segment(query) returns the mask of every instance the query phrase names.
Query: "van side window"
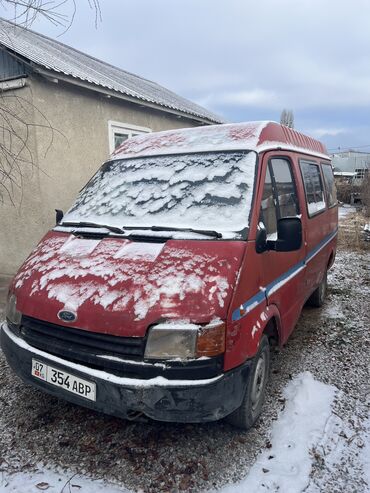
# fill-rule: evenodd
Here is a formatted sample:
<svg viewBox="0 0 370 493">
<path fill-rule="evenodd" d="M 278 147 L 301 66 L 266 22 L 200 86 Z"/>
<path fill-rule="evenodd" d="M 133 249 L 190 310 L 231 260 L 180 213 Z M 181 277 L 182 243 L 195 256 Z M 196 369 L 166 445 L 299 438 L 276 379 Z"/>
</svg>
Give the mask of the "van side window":
<svg viewBox="0 0 370 493">
<path fill-rule="evenodd" d="M 278 219 L 287 217 L 296 216 L 299 212 L 298 201 L 290 165 L 286 159 L 276 158 L 272 158 L 270 164 L 272 173 L 273 185 L 274 187 L 278 205 L 277 210 L 277 215 Z"/>
<path fill-rule="evenodd" d="M 322 168 L 324 181 L 327 195 L 328 206 L 331 207 L 337 204 L 337 198 L 334 177 L 331 165 L 322 163 Z"/>
<path fill-rule="evenodd" d="M 269 239 L 276 239 L 277 227 L 277 220 L 285 217 L 296 216 L 299 212 L 298 201 L 294 182 L 289 162 L 285 159 L 279 158 L 273 158 L 270 161 L 266 171 L 266 177 L 263 191 L 260 220 L 264 225 Z"/>
<path fill-rule="evenodd" d="M 266 229 L 267 235 L 271 236 L 277 233 L 277 222 L 275 202 L 271 176 L 269 168 L 267 168 L 266 172 L 266 176 L 261 205 L 261 211 L 260 220 L 264 225 Z"/>
<path fill-rule="evenodd" d="M 311 162 L 301 160 L 300 165 L 305 191 L 308 213 L 309 217 L 310 217 L 321 211 L 325 209 L 326 205 L 324 195 L 323 185 L 320 170 L 319 165 Z"/>
</svg>

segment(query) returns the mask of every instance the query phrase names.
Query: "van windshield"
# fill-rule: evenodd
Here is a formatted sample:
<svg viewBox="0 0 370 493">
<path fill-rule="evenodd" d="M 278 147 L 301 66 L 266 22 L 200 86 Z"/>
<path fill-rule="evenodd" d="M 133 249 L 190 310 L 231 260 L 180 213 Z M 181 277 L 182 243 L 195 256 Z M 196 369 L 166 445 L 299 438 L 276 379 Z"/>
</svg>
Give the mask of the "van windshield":
<svg viewBox="0 0 370 493">
<path fill-rule="evenodd" d="M 223 233 L 223 237 L 240 237 L 240 232 L 247 229 L 252 198 L 256 161 L 255 152 L 239 151 L 216 152 L 146 157 L 110 161 L 105 163 L 80 193 L 75 203 L 64 217 L 63 223 L 87 222 L 97 224 L 103 224 L 124 228 L 149 228 L 153 226 L 214 230 Z"/>
</svg>

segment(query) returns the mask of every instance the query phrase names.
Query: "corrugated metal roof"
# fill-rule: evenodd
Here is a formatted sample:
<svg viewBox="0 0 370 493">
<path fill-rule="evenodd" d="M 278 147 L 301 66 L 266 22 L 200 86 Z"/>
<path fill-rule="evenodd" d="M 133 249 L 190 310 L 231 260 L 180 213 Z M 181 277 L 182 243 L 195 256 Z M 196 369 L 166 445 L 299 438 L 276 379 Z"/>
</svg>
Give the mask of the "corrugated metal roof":
<svg viewBox="0 0 370 493">
<path fill-rule="evenodd" d="M 71 47 L 28 29 L 19 26 L 0 18 L 0 43 L 17 54 L 47 70 L 65 75 L 139 100 L 166 108 L 214 123 L 222 123 L 223 121 L 220 117 L 192 102 L 153 82 L 113 66 L 79 51 Z"/>
</svg>

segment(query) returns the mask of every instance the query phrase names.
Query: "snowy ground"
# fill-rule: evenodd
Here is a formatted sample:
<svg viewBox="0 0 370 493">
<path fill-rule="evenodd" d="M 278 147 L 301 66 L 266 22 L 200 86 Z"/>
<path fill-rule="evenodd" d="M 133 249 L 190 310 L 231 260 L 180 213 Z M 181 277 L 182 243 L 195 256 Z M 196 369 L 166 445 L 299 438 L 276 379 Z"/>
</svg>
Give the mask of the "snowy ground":
<svg viewBox="0 0 370 493">
<path fill-rule="evenodd" d="M 287 386 L 283 392 L 283 396 L 286 400 L 285 407 L 272 427 L 270 440 L 271 446 L 261 453 L 247 475 L 240 483 L 228 486 L 222 489 L 222 493 L 278 491 L 287 492 L 295 492 L 306 491 L 310 484 L 310 476 L 314 451 L 326 440 L 331 440 L 330 427 L 330 421 L 333 417 L 332 406 L 337 389 L 330 385 L 324 384 L 315 380 L 309 372 L 298 374 Z"/>
<path fill-rule="evenodd" d="M 204 425 L 182 425 L 158 423 L 132 423 L 95 413 L 64 402 L 25 386 L 11 373 L 0 353 L 0 492 L 36 493 L 45 488 L 49 493 L 94 492 L 115 493 L 120 491 L 169 492 L 183 491 L 192 492 L 255 493 L 260 492 L 307 493 L 361 493 L 370 492 L 370 419 L 369 357 L 370 339 L 369 301 L 370 295 L 369 252 L 340 251 L 334 268 L 329 275 L 330 290 L 328 300 L 323 309 L 305 309 L 297 327 L 285 348 L 273 354 L 271 379 L 263 416 L 255 428 L 248 432 L 239 432 L 223 422 Z M 103 478 L 111 483 L 103 486 Z M 96 480 L 90 483 L 89 476 Z"/>
<path fill-rule="evenodd" d="M 305 372 L 296 376 L 284 389 L 283 395 L 286 400 L 285 407 L 272 427 L 269 446 L 260 454 L 247 475 L 241 482 L 225 486 L 218 493 L 259 492 L 273 491 L 292 492 L 317 491 L 311 481 L 312 463 L 324 449 L 328 452 L 326 462 L 332 461 L 333 448 L 341 455 L 343 444 L 339 444 L 339 438 L 343 432 L 343 423 L 333 412 L 334 397 L 340 392 L 336 387 L 316 381 L 310 372 Z M 61 493 L 69 491 L 79 491 L 83 493 L 97 493 L 101 491 L 108 493 L 117 493 L 127 491 L 99 480 L 91 480 L 79 475 L 69 475 L 60 471 L 52 471 L 41 467 L 37 472 L 20 472 L 12 475 L 4 474 L 0 484 L 2 491 L 18 493 L 29 493 L 33 491 L 48 491 L 52 493 Z M 368 469 L 370 459 L 369 434 L 363 438 L 364 451 L 360 458 L 364 474 Z M 370 479 L 364 475 L 364 480 Z"/>
<path fill-rule="evenodd" d="M 40 470 L 36 470 L 31 472 L 20 472 L 10 475 L 4 473 L 0 478 L 0 491 L 10 493 L 31 493 L 45 491 L 52 493 L 121 493 L 129 492 L 121 487 L 110 485 L 101 480 L 93 480 L 77 474 L 67 474 L 62 472 L 41 467 Z"/>
</svg>

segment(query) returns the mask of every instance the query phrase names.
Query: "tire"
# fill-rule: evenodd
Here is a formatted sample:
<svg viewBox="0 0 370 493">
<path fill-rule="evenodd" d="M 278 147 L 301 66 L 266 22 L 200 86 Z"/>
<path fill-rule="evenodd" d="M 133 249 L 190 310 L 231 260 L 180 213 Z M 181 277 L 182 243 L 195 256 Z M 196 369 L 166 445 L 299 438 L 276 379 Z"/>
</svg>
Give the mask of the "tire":
<svg viewBox="0 0 370 493">
<path fill-rule="evenodd" d="M 308 304 L 313 307 L 319 308 L 323 305 L 326 298 L 327 290 L 327 271 L 325 271 L 323 278 L 321 282 L 314 292 L 312 294 L 308 300 Z"/>
<path fill-rule="evenodd" d="M 270 363 L 270 348 L 267 336 L 263 335 L 260 341 L 258 352 L 253 359 L 244 397 L 241 406 L 228 416 L 226 417 L 226 421 L 232 425 L 241 429 L 246 430 L 250 429 L 257 421 L 261 413 L 265 395 L 266 384 L 268 380 Z"/>
</svg>

